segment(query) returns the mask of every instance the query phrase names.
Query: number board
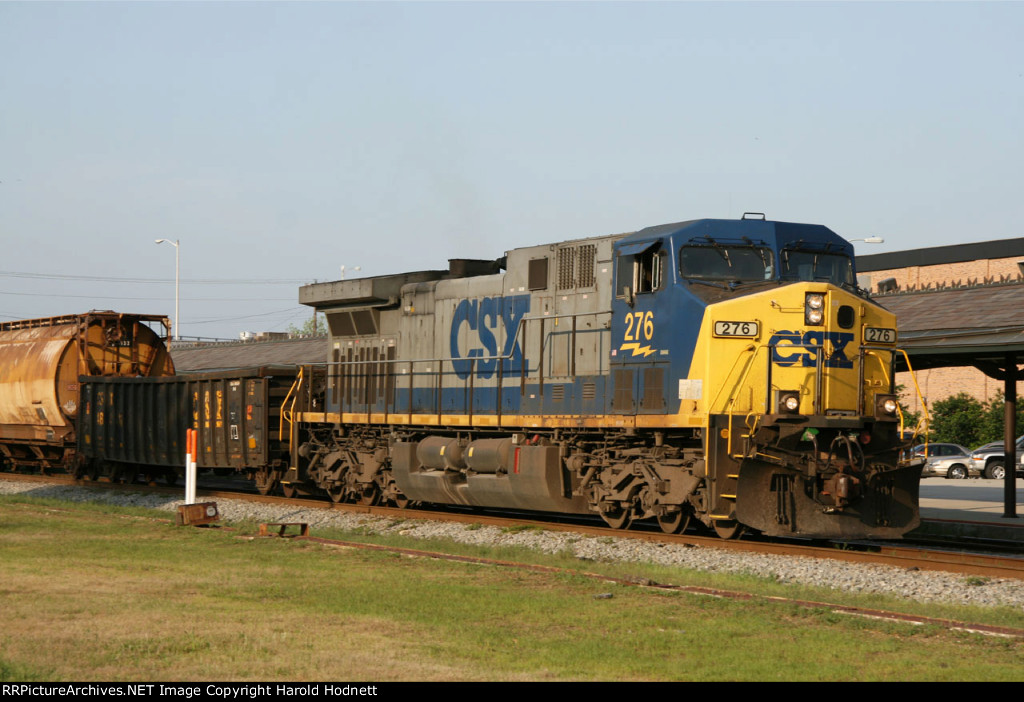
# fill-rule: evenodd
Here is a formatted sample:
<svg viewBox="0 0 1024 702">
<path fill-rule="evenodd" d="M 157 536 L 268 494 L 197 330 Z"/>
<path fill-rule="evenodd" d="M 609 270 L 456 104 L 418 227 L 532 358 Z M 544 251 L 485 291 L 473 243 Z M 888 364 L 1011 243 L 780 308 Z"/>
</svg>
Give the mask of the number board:
<svg viewBox="0 0 1024 702">
<path fill-rule="evenodd" d="M 720 337 L 755 337 L 759 335 L 759 322 L 753 321 L 716 321 L 714 325 L 714 335 Z"/>
<path fill-rule="evenodd" d="M 896 343 L 897 337 L 896 330 L 889 328 L 882 328 L 866 327 L 864 331 L 864 339 L 865 343 Z"/>
</svg>

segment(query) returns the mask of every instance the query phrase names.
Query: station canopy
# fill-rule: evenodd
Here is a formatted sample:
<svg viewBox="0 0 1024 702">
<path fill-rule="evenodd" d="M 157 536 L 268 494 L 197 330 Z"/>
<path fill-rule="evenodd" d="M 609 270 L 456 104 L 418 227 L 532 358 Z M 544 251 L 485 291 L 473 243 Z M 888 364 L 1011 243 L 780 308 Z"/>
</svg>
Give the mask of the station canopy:
<svg viewBox="0 0 1024 702">
<path fill-rule="evenodd" d="M 973 366 L 992 378 L 1002 379 L 1008 353 L 1018 359 L 1024 356 L 1024 282 L 1013 281 L 984 285 L 920 290 L 912 292 L 873 295 L 873 299 L 897 315 L 899 344 L 907 353 L 915 370 L 951 366 Z M 906 372 L 906 361 L 899 355 L 896 370 Z"/>
</svg>

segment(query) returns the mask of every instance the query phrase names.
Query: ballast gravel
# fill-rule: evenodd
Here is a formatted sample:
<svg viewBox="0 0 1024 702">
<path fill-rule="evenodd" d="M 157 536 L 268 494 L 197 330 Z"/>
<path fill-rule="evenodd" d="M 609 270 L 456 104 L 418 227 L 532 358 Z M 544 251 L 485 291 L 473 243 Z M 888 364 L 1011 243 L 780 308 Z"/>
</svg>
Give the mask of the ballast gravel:
<svg viewBox="0 0 1024 702">
<path fill-rule="evenodd" d="M 853 564 L 825 559 L 741 553 L 710 547 L 676 546 L 622 538 L 580 536 L 576 534 L 538 529 L 510 530 L 495 527 L 409 518 L 391 519 L 334 510 L 298 508 L 227 499 L 216 500 L 223 522 L 306 522 L 313 531 L 328 527 L 370 533 L 397 533 L 417 539 L 445 539 L 468 544 L 523 547 L 549 553 L 570 554 L 582 560 L 650 563 L 696 570 L 751 575 L 783 583 L 794 583 L 859 593 L 881 593 L 913 600 L 994 607 L 1003 606 L 1024 610 L 1024 580 L 971 577 L 934 571 L 910 570 L 886 566 Z M 0 494 L 30 493 L 33 497 L 50 498 L 73 502 L 92 502 L 175 511 L 184 501 L 154 494 L 26 483 L 0 480 Z"/>
</svg>

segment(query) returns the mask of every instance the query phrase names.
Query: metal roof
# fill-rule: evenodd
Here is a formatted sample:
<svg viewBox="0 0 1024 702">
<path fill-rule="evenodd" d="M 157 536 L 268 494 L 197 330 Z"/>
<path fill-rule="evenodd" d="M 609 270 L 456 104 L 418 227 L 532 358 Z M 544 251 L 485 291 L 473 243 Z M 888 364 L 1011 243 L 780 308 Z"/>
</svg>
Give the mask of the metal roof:
<svg viewBox="0 0 1024 702">
<path fill-rule="evenodd" d="M 1005 355 L 1010 352 L 1024 356 L 1024 282 L 1014 282 L 873 296 L 874 300 L 896 314 L 899 326 L 899 344 L 908 354 L 915 369 L 948 366 L 975 366 L 990 374 L 1005 363 Z M 905 370 L 902 360 L 898 364 L 898 370 Z"/>
<path fill-rule="evenodd" d="M 187 346 L 176 343 L 172 345 L 171 356 L 178 373 L 206 370 L 232 369 L 271 365 L 292 365 L 326 363 L 328 354 L 328 342 L 325 336 L 281 340 L 198 344 Z"/>
<path fill-rule="evenodd" d="M 1000 259 L 1020 256 L 1024 258 L 1024 238 L 1009 239 L 953 245 L 857 256 L 857 272 L 867 272 L 912 267 L 948 264 L 985 259 Z"/>
</svg>

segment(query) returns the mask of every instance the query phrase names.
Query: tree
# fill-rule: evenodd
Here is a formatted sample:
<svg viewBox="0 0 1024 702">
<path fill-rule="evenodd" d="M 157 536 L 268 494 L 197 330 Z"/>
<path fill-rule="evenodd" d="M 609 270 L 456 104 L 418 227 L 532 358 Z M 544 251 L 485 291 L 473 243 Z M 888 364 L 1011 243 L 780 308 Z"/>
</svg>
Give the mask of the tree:
<svg viewBox="0 0 1024 702">
<path fill-rule="evenodd" d="M 931 408 L 931 441 L 956 443 L 968 447 L 974 447 L 984 442 L 983 424 L 986 408 L 976 399 L 966 393 L 962 392 L 956 395 L 937 402 Z"/>
<path fill-rule="evenodd" d="M 327 334 L 326 326 L 326 322 L 322 320 L 320 313 L 314 313 L 313 317 L 305 320 L 304 324 L 300 327 L 296 327 L 293 323 L 289 325 L 286 331 L 292 336 L 313 336 Z"/>
<path fill-rule="evenodd" d="M 981 442 L 1001 441 L 1004 437 L 1005 417 L 1005 401 L 1002 391 L 999 391 L 996 396 L 985 405 L 982 421 Z M 1024 433 L 1024 406 L 1018 401 L 1016 412 L 1016 421 L 1017 435 Z"/>
</svg>

